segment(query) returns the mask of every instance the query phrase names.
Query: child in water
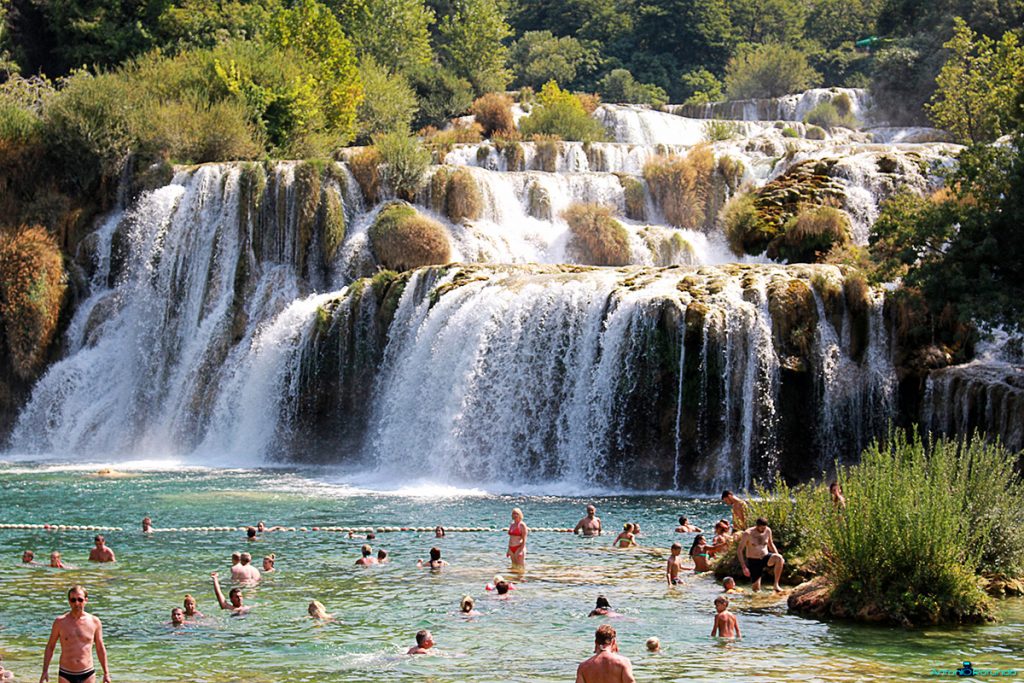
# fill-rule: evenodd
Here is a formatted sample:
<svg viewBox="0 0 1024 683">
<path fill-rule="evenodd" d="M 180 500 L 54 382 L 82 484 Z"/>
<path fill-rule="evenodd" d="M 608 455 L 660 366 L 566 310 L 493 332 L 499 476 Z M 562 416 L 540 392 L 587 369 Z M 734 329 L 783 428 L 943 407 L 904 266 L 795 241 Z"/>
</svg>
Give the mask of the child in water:
<svg viewBox="0 0 1024 683">
<path fill-rule="evenodd" d="M 740 594 L 744 593 L 744 589 L 737 587 L 734 578 L 730 576 L 723 579 L 723 593 L 730 594 Z"/>
<path fill-rule="evenodd" d="M 717 612 L 711 634 L 712 637 L 718 636 L 724 638 L 740 638 L 741 634 L 736 617 L 728 611 L 729 599 L 721 595 L 715 598 L 714 602 Z"/>
<path fill-rule="evenodd" d="M 636 547 L 637 545 L 633 531 L 634 525 L 628 522 L 624 524 L 624 530 L 618 534 L 612 545 L 619 548 L 625 548 Z"/>
</svg>

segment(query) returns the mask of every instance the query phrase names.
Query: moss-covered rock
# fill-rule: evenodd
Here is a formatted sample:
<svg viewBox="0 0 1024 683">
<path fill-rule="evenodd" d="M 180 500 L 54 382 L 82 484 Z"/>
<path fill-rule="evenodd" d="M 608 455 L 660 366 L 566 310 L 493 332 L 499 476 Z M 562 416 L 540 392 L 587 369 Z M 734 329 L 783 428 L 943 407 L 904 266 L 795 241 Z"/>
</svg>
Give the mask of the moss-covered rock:
<svg viewBox="0 0 1024 683">
<path fill-rule="evenodd" d="M 768 301 L 772 324 L 773 341 L 782 366 L 789 370 L 802 372 L 808 370 L 818 321 L 818 316 L 813 291 L 808 283 L 801 279 L 777 277 L 768 284 Z"/>
<path fill-rule="evenodd" d="M 774 259 L 784 259 L 792 263 L 808 263 L 822 261 L 833 247 L 845 245 L 851 241 L 851 229 L 849 220 L 844 212 L 832 206 L 817 206 L 804 209 L 786 221 L 779 236 L 768 245 L 767 252 L 768 256 Z"/>
<path fill-rule="evenodd" d="M 439 223 L 420 214 L 411 206 L 405 203 L 395 202 L 382 209 L 368 232 L 371 247 L 379 262 L 388 270 L 403 271 L 427 265 L 447 264 L 451 256 L 451 248 L 447 233 Z"/>
<path fill-rule="evenodd" d="M 646 189 L 643 181 L 631 176 L 624 174 L 617 174 L 624 192 L 625 210 L 626 217 L 632 220 L 641 221 L 646 220 Z"/>
<path fill-rule="evenodd" d="M 571 236 L 567 246 L 568 255 L 579 263 L 598 266 L 621 266 L 630 263 L 631 255 L 628 234 L 623 226 L 613 217 L 611 209 L 602 205 L 573 204 L 562 215 L 568 224 Z"/>
<path fill-rule="evenodd" d="M 805 137 L 810 140 L 822 141 L 827 138 L 827 132 L 822 128 L 815 125 L 810 125 L 806 128 Z"/>
<path fill-rule="evenodd" d="M 465 168 L 460 168 L 452 174 L 447 184 L 446 193 L 446 212 L 450 220 L 457 223 L 467 220 L 475 220 L 480 218 L 483 208 L 483 197 L 479 187 L 471 172 Z"/>
</svg>

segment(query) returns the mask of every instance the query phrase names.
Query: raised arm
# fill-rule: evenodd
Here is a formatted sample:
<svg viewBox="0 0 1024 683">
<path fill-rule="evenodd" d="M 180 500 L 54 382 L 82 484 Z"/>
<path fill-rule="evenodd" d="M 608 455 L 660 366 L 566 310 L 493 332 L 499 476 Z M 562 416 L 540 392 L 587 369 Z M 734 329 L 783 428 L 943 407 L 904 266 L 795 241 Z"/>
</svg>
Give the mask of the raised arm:
<svg viewBox="0 0 1024 683">
<path fill-rule="evenodd" d="M 226 600 L 220 587 L 218 573 L 212 571 L 211 576 L 216 599 L 221 609 L 230 609 L 231 607 L 230 603 Z"/>
<path fill-rule="evenodd" d="M 102 622 L 97 618 L 96 620 L 97 626 L 95 634 L 95 640 L 97 655 L 99 661 L 104 671 L 103 680 L 104 683 L 110 683 L 111 679 L 108 665 L 107 654 L 102 634 Z"/>
<path fill-rule="evenodd" d="M 40 683 L 43 683 L 49 680 L 48 675 L 48 671 L 55 649 L 59 636 L 58 623 L 55 619 L 45 651 L 43 668 Z"/>
</svg>

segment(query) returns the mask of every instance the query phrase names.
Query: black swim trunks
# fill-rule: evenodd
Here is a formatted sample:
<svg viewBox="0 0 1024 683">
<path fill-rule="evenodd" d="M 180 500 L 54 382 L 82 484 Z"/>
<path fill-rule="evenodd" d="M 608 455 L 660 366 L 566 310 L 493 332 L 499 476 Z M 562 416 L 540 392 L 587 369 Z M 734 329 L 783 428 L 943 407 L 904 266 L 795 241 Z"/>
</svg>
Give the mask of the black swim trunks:
<svg viewBox="0 0 1024 683">
<path fill-rule="evenodd" d="M 59 668 L 59 678 L 65 680 L 69 683 L 83 683 L 91 678 L 95 675 L 95 670 L 93 667 L 86 670 L 77 672 L 70 672 L 62 668 Z"/>
<path fill-rule="evenodd" d="M 767 554 L 760 558 L 756 558 L 746 557 L 746 563 L 750 573 L 750 579 L 752 583 L 757 582 L 762 576 L 767 566 L 767 563 L 771 555 Z"/>
</svg>

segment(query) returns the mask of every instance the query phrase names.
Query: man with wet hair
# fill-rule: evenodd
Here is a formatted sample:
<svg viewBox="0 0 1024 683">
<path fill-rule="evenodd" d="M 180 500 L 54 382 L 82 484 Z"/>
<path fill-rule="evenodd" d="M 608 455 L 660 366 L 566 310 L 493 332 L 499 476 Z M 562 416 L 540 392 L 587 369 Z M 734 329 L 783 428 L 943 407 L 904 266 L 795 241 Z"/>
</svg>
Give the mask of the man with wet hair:
<svg viewBox="0 0 1024 683">
<path fill-rule="evenodd" d="M 103 563 L 116 562 L 114 551 L 105 544 L 105 537 L 102 535 L 96 535 L 94 539 L 95 546 L 90 552 L 89 557 L 89 561 Z"/>
<path fill-rule="evenodd" d="M 40 564 L 34 560 L 34 552 L 31 550 L 25 550 L 22 555 L 22 563 L 29 565 L 37 566 Z"/>
<path fill-rule="evenodd" d="M 228 599 L 225 599 L 219 581 L 219 577 L 217 572 L 212 572 L 211 575 L 216 600 L 221 609 L 230 610 L 232 616 L 241 616 L 246 614 L 250 611 L 250 606 L 245 606 L 243 594 L 241 589 L 237 587 L 232 588 L 229 593 Z"/>
<path fill-rule="evenodd" d="M 586 516 L 580 519 L 573 530 L 574 534 L 580 533 L 584 536 L 594 536 L 601 535 L 602 531 L 602 526 L 600 518 L 596 517 L 596 507 L 592 504 L 586 506 Z"/>
<path fill-rule="evenodd" d="M 251 554 L 243 551 L 240 555 L 240 569 L 237 576 L 237 580 L 247 583 L 253 583 L 258 582 L 261 578 L 260 572 L 256 567 L 251 564 L 252 558 Z M 236 578 L 236 575 L 233 568 L 233 578 Z"/>
<path fill-rule="evenodd" d="M 606 623 L 597 629 L 595 635 L 595 654 L 577 666 L 576 683 L 635 683 L 630 661 L 625 657 L 618 654 L 615 629 Z"/>
<path fill-rule="evenodd" d="M 429 630 L 420 630 L 416 635 L 416 646 L 411 648 L 407 652 L 408 655 L 416 655 L 429 654 L 429 650 L 435 645 L 432 636 Z"/>
<path fill-rule="evenodd" d="M 63 683 L 95 683 L 96 677 L 92 654 L 92 649 L 95 644 L 97 657 L 104 672 L 102 681 L 106 683 L 111 681 L 106 651 L 102 635 L 102 624 L 98 618 L 85 612 L 88 593 L 84 586 L 76 585 L 68 590 L 69 611 L 55 620 L 52 627 L 50 637 L 45 650 L 43 670 L 40 683 L 49 682 L 49 668 L 58 640 L 61 645 L 61 653 L 59 661 L 59 680 Z"/>
<path fill-rule="evenodd" d="M 731 506 L 732 510 L 733 520 L 732 524 L 737 529 L 741 529 L 745 528 L 745 516 L 747 504 L 745 501 L 737 497 L 734 493 L 729 490 L 724 490 L 722 496 L 722 501 Z"/>
<path fill-rule="evenodd" d="M 368 566 L 378 564 L 378 562 L 376 558 L 372 556 L 372 547 L 368 544 L 364 544 L 361 548 L 361 557 L 354 562 L 358 566 Z"/>
<path fill-rule="evenodd" d="M 774 576 L 774 589 L 777 593 L 782 591 L 779 582 L 784 565 L 784 559 L 778 551 L 773 541 L 772 532 L 765 518 L 759 517 L 756 521 L 755 526 L 748 529 L 743 533 L 737 548 L 737 554 L 744 575 L 750 578 L 752 582 L 752 590 L 760 591 L 761 579 L 766 570 L 770 570 Z"/>
</svg>

